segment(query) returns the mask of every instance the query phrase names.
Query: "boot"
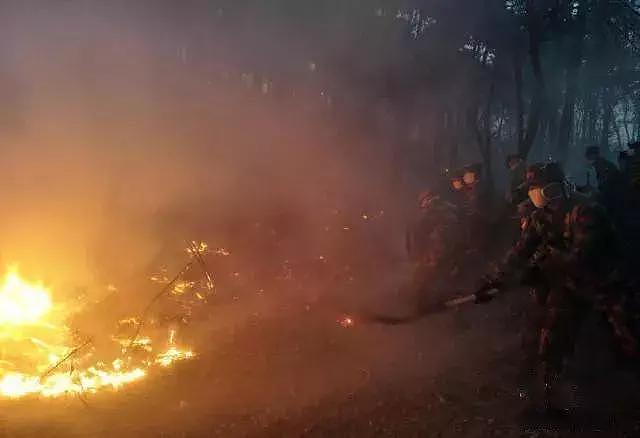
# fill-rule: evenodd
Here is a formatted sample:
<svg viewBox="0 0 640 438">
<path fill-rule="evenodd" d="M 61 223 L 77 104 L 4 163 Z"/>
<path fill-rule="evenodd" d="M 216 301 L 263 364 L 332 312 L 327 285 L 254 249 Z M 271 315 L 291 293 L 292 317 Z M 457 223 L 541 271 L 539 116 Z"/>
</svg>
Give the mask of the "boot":
<svg viewBox="0 0 640 438">
<path fill-rule="evenodd" d="M 544 381 L 543 408 L 545 415 L 555 418 L 565 418 L 571 413 L 563 390 L 564 388 L 561 383 L 560 374 L 557 372 L 548 370 L 545 374 Z"/>
</svg>

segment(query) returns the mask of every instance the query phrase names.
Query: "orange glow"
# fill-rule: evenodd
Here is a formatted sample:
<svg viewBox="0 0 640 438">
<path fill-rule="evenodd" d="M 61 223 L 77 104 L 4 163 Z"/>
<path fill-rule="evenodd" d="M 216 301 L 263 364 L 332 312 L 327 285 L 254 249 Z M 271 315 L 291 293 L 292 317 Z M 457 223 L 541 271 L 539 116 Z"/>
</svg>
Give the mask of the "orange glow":
<svg viewBox="0 0 640 438">
<path fill-rule="evenodd" d="M 349 316 L 344 316 L 338 321 L 340 325 L 344 328 L 350 328 L 354 326 L 355 324 L 355 322 L 353 318 Z"/>
<path fill-rule="evenodd" d="M 94 358 L 90 340 L 85 342 L 80 348 L 73 346 L 70 341 L 72 337 L 69 328 L 64 325 L 64 320 L 72 313 L 63 305 L 55 305 L 50 292 L 44 285 L 27 281 L 20 276 L 16 269 L 9 269 L 0 288 L 0 347 L 0 397 L 17 398 L 28 396 L 56 397 L 68 394 L 74 394 L 87 392 L 94 393 L 104 389 L 116 390 L 144 378 L 152 367 L 168 367 L 178 361 L 194 358 L 195 354 L 191 350 L 177 347 L 174 343 L 176 333 L 173 329 L 165 341 L 166 349 L 155 350 L 156 341 L 148 337 L 141 337 L 133 344 L 149 357 L 145 360 L 133 361 L 125 347 L 121 349 L 121 356 L 111 360 L 109 365 Z M 69 361 L 68 366 L 56 366 L 72 352 L 78 352 Z M 129 345 L 121 339 L 113 338 L 122 345 Z M 134 317 L 126 321 L 139 323 Z"/>
</svg>

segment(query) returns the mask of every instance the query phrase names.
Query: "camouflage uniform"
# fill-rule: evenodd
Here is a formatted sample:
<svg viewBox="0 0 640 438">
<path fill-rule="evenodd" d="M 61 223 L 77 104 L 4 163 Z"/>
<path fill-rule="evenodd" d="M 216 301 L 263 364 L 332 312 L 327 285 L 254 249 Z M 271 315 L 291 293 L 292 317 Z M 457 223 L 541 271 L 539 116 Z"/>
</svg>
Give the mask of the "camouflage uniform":
<svg viewBox="0 0 640 438">
<path fill-rule="evenodd" d="M 598 157 L 593 164 L 594 170 L 595 170 L 599 188 L 604 193 L 623 185 L 622 181 L 624 180 L 622 172 L 611 162 L 603 158 Z"/>
<path fill-rule="evenodd" d="M 624 180 L 627 184 L 631 182 L 631 169 L 633 162 L 633 157 L 629 151 L 622 150 L 618 154 L 618 166 L 620 170 L 622 176 Z"/>
<path fill-rule="evenodd" d="M 632 185 L 635 189 L 640 190 L 640 155 L 636 155 L 635 155 L 631 161 L 629 165 L 629 177 L 631 181 Z M 640 151 L 636 153 L 640 154 Z"/>
<path fill-rule="evenodd" d="M 464 187 L 457 191 L 456 204 L 460 213 L 460 230 L 464 235 L 466 250 L 469 253 L 485 252 L 489 243 L 491 227 L 496 222 L 496 218 L 492 215 L 496 212 L 492 197 L 486 186 L 480 177 L 483 167 L 479 164 L 476 164 L 467 166 L 456 173 L 461 180 L 463 175 L 470 172 L 477 176 L 474 183 L 464 183 Z"/>
<path fill-rule="evenodd" d="M 598 200 L 607 209 L 614 224 L 624 238 L 623 249 L 630 261 L 635 259 L 637 249 L 640 245 L 640 192 L 632 189 L 633 181 L 632 171 L 633 161 L 637 161 L 637 151 L 633 156 L 623 155 L 627 158 L 621 161 L 621 171 L 612 163 L 600 157 L 598 147 L 592 147 L 587 149 L 587 157 L 593 164 L 598 184 Z M 633 272 L 634 276 L 639 277 L 637 272 Z"/>
<path fill-rule="evenodd" d="M 461 239 L 459 235 L 459 221 L 458 210 L 454 205 L 443 200 L 438 196 L 432 196 L 427 205 L 423 205 L 420 217 L 416 223 L 409 232 L 407 238 L 407 248 L 410 256 L 416 265 L 414 276 L 414 284 L 416 289 L 423 289 L 428 279 L 430 273 L 436 270 L 449 273 L 454 269 L 460 248 Z"/>
<path fill-rule="evenodd" d="M 638 355 L 637 342 L 629 328 L 629 321 L 624 311 L 624 297 L 620 274 L 617 270 L 618 261 L 613 228 L 604 208 L 576 194 L 566 194 L 554 201 L 553 207 L 537 208 L 525 222 L 519 240 L 510 251 L 503 263 L 499 279 L 505 278 L 519 269 L 524 270 L 524 282 L 534 286 L 538 312 L 533 321 L 537 332 L 526 334 L 523 340 L 526 354 L 524 370 L 527 374 L 533 373 L 538 363 L 542 364 L 546 388 L 550 388 L 562 371 L 565 360 L 572 352 L 581 323 L 592 308 L 603 313 L 621 351 L 634 358 Z M 538 173 L 542 175 L 535 184 L 561 183 L 560 173 L 548 179 L 550 171 L 541 166 Z"/>
<path fill-rule="evenodd" d="M 538 163 L 527 166 L 523 174 L 517 189 L 519 195 L 518 202 L 516 206 L 517 215 L 519 219 L 520 227 L 522 231 L 527 224 L 532 214 L 537 210 L 527 195 L 529 186 L 532 182 L 543 163 Z"/>
<path fill-rule="evenodd" d="M 523 158 L 518 154 L 512 154 L 507 157 L 506 165 L 509 171 L 509 189 L 506 196 L 506 199 L 509 204 L 515 207 L 519 206 L 520 204 L 528 199 L 525 184 L 527 168 Z"/>
<path fill-rule="evenodd" d="M 625 178 L 622 172 L 611 162 L 601 157 L 599 148 L 596 146 L 592 146 L 586 149 L 586 158 L 590 161 L 595 172 L 598 186 L 598 200 L 608 211 L 617 227 L 624 227 L 624 208 L 626 192 L 626 187 Z"/>
</svg>

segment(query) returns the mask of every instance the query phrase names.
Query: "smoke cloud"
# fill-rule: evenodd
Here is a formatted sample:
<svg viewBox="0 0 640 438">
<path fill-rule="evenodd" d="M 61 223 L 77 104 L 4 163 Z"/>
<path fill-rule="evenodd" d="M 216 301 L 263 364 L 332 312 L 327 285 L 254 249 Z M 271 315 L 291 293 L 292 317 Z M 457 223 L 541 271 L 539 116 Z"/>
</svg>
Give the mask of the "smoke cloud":
<svg viewBox="0 0 640 438">
<path fill-rule="evenodd" d="M 276 66 L 287 59 L 287 50 L 303 50 L 293 44 L 283 47 L 284 38 L 274 38 L 272 23 L 255 22 L 250 31 L 225 27 L 224 8 L 205 2 L 180 2 L 19 1 L 2 3 L 0 86 L 4 99 L 0 118 L 3 170 L 0 192 L 5 212 L 0 223 L 0 249 L 3 264 L 18 263 L 22 269 L 50 283 L 69 285 L 103 284 L 110 279 L 122 280 L 150 269 L 166 246 L 188 238 L 215 237 L 221 246 L 236 225 L 289 214 L 292 236 L 295 225 L 308 231 L 296 233 L 297 247 L 315 248 L 322 239 L 309 232 L 321 228 L 323 211 L 352 204 L 354 211 L 381 203 L 386 156 L 371 155 L 372 138 L 351 126 L 349 118 L 338 118 L 308 105 L 308 99 L 323 99 L 312 91 L 306 96 L 280 96 L 272 89 L 282 85 L 244 68 L 269 62 Z M 313 74 L 314 64 L 300 63 L 297 80 Z M 269 43 L 247 48 L 246 42 L 259 44 L 261 32 L 269 32 Z M 248 64 L 249 52 L 259 58 Z"/>
</svg>

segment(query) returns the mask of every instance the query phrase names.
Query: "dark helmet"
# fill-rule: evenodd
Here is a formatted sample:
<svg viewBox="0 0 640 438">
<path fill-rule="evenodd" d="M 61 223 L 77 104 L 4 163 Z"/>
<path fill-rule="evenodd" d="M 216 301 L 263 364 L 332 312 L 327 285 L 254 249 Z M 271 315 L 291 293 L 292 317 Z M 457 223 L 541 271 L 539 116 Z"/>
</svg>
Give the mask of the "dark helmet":
<svg viewBox="0 0 640 438">
<path fill-rule="evenodd" d="M 525 182 L 526 186 L 529 186 L 534 180 L 539 173 L 539 168 L 543 166 L 546 163 L 534 163 L 536 164 L 531 164 L 527 166 L 525 173 Z"/>
<path fill-rule="evenodd" d="M 462 170 L 462 175 L 465 185 L 471 186 L 477 183 L 481 178 L 482 171 L 483 167 L 481 163 L 476 163 L 465 166 Z"/>
<path fill-rule="evenodd" d="M 527 170 L 525 182 L 529 197 L 536 208 L 546 208 L 550 202 L 559 200 L 567 197 L 569 193 L 565 184 L 565 176 L 561 166 L 556 162 L 546 162 L 537 164 L 532 166 Z"/>
<path fill-rule="evenodd" d="M 628 150 L 622 150 L 618 152 L 618 161 L 622 162 L 631 158 L 632 157 L 632 153 Z"/>
<path fill-rule="evenodd" d="M 461 172 L 463 176 L 466 173 L 473 173 L 479 176 L 481 175 L 483 168 L 483 167 L 482 163 L 475 163 L 464 166 Z"/>
<path fill-rule="evenodd" d="M 464 182 L 463 177 L 464 173 L 463 169 L 457 169 L 455 170 L 451 170 L 448 174 L 451 186 L 454 190 L 461 190 L 464 186 Z"/>
<path fill-rule="evenodd" d="M 505 160 L 505 165 L 508 169 L 509 168 L 512 162 L 517 161 L 517 160 L 524 161 L 524 158 L 522 154 L 518 153 L 511 153 L 513 154 L 508 154 Z"/>
<path fill-rule="evenodd" d="M 592 146 L 588 146 L 585 151 L 585 156 L 588 160 L 592 160 L 600 156 L 600 150 L 599 146 L 593 145 Z"/>
<path fill-rule="evenodd" d="M 447 173 L 448 178 L 451 180 L 462 178 L 464 172 L 463 168 L 458 168 L 456 169 L 449 169 L 449 171 Z"/>
<path fill-rule="evenodd" d="M 528 187 L 536 186 L 537 187 L 544 187 L 553 183 L 563 183 L 565 180 L 565 174 L 560 164 L 556 162 L 547 162 L 543 163 L 538 163 L 528 166 L 525 176 L 525 182 Z"/>
</svg>

